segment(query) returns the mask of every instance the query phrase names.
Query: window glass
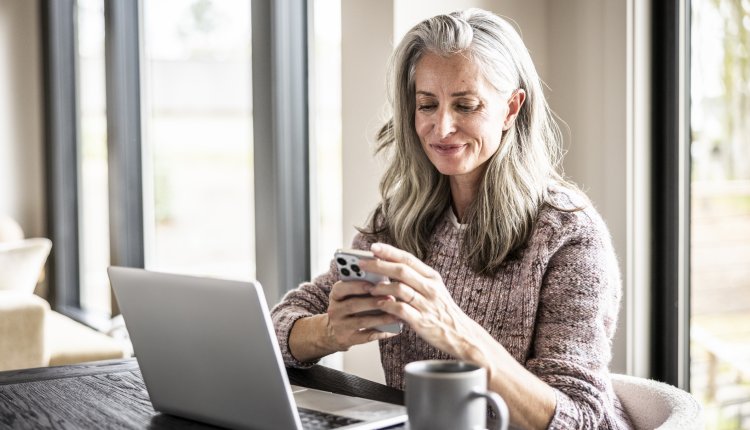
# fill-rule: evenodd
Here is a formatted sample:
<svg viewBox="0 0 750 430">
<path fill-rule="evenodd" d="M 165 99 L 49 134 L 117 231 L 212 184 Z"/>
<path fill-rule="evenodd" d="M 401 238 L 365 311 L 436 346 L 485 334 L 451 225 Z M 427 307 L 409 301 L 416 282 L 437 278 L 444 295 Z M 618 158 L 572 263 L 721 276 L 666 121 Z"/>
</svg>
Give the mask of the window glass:
<svg viewBox="0 0 750 430">
<path fill-rule="evenodd" d="M 144 53 L 142 83 L 144 94 L 144 157 L 146 265 L 149 269 L 238 279 L 250 279 L 255 277 L 254 238 L 251 66 L 250 0 L 147 0 L 143 3 Z"/>
<path fill-rule="evenodd" d="M 691 3 L 692 13 L 691 34 L 691 170 L 691 391 L 704 406 L 709 429 L 750 429 L 750 138 L 750 0 L 696 0 Z"/>
<path fill-rule="evenodd" d="M 80 113 L 79 208 L 80 259 L 81 263 L 80 288 L 81 307 L 85 310 L 108 317 L 111 312 L 110 290 L 106 269 L 110 262 L 109 235 L 107 140 L 104 33 L 104 9 L 103 0 L 77 0 L 77 37 L 78 97 Z"/>
<path fill-rule="evenodd" d="M 312 276 L 328 271 L 335 249 L 342 247 L 342 204 L 341 185 L 342 177 L 341 152 L 341 0 L 319 0 L 312 3 L 313 20 L 312 51 L 310 66 L 310 134 L 314 151 L 310 151 L 311 159 L 311 232 Z"/>
</svg>

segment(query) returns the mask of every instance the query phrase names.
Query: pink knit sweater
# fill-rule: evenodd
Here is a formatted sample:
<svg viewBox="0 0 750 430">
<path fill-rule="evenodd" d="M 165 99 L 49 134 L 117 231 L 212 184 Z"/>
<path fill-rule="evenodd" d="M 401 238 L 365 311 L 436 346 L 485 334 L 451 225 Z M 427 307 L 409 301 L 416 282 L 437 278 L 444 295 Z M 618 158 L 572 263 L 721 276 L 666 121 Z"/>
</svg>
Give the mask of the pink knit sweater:
<svg viewBox="0 0 750 430">
<path fill-rule="evenodd" d="M 553 194 L 557 207 L 586 206 L 584 210 L 573 212 L 562 211 L 546 206 L 541 209 L 531 237 L 527 244 L 504 263 L 499 273 L 491 277 L 474 274 L 460 254 L 464 226 L 457 223 L 452 211 L 448 210 L 433 232 L 431 249 L 425 262 L 440 273 L 453 298 L 465 313 L 480 324 L 520 363 L 555 390 L 557 402 L 556 411 L 549 425 L 549 429 L 629 429 L 631 425 L 613 391 L 608 371 L 620 297 L 619 270 L 607 228 L 598 213 L 583 198 L 568 191 L 559 191 Z M 290 352 L 288 344 L 289 332 L 298 318 L 326 312 L 331 286 L 339 280 L 334 261 L 330 271 L 288 293 L 271 312 L 285 362 L 288 366 L 303 367 L 314 364 L 298 362 Z M 453 358 L 424 342 L 406 325 L 401 334 L 380 342 L 380 354 L 387 384 L 403 390 L 404 365 L 415 360 Z M 355 249 L 368 249 L 373 240 L 357 234 L 352 244 Z"/>
</svg>

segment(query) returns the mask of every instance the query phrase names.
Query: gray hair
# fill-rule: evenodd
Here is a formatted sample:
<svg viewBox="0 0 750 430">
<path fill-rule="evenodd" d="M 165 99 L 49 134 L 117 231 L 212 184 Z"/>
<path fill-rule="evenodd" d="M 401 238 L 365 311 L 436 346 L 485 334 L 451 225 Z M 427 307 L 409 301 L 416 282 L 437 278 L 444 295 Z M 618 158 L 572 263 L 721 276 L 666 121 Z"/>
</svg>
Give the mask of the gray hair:
<svg viewBox="0 0 750 430">
<path fill-rule="evenodd" d="M 386 170 L 380 184 L 381 201 L 371 216 L 368 228 L 360 230 L 365 234 L 378 235 L 422 259 L 426 258 L 432 231 L 450 204 L 451 198 L 448 178 L 437 171 L 425 154 L 414 126 L 416 104 L 415 85 L 415 70 L 417 62 L 427 53 L 449 56 L 460 53 L 478 64 L 487 81 L 502 93 L 523 89 L 526 94 L 526 99 L 513 125 L 503 133 L 499 149 L 488 161 L 477 197 L 467 212 L 463 252 L 473 270 L 486 274 L 495 274 L 505 258 L 528 240 L 542 204 L 552 204 L 549 187 L 553 183 L 575 187 L 564 181 L 559 171 L 562 154 L 561 134 L 545 98 L 541 82 L 525 45 L 511 24 L 494 14 L 480 9 L 469 9 L 427 19 L 413 27 L 404 37 L 392 54 L 388 75 L 388 98 L 393 112 L 392 117 L 379 131 L 377 152 L 385 152 L 388 160 Z"/>
</svg>

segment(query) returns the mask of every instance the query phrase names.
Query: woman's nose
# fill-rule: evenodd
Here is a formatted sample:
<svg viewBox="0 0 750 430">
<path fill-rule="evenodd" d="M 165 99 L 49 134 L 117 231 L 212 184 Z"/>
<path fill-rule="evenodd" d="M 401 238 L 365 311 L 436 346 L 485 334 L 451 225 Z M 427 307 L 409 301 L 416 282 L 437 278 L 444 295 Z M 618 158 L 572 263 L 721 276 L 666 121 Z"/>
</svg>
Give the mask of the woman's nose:
<svg viewBox="0 0 750 430">
<path fill-rule="evenodd" d="M 452 114 L 449 110 L 445 109 L 441 109 L 436 113 L 435 122 L 435 126 L 434 128 L 435 132 L 440 139 L 444 138 L 455 132 L 456 130 L 455 122 Z"/>
</svg>

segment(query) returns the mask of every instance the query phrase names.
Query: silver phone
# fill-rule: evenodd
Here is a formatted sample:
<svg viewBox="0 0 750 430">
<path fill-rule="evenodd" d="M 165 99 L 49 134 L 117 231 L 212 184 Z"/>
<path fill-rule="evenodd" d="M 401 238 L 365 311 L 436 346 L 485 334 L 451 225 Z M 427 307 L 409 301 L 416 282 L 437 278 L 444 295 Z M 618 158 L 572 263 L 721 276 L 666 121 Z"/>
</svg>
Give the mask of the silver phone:
<svg viewBox="0 0 750 430">
<path fill-rule="evenodd" d="M 374 259 L 376 258 L 372 252 L 362 250 L 346 249 L 339 249 L 335 252 L 334 256 L 341 280 L 348 281 L 364 281 L 376 284 L 389 281 L 388 277 L 381 275 L 364 271 L 359 266 L 360 261 L 366 259 Z M 401 322 L 377 326 L 374 328 L 380 331 L 394 333 L 400 333 L 403 325 Z M 362 314 L 378 314 L 382 312 L 377 310 L 363 312 Z"/>
</svg>

